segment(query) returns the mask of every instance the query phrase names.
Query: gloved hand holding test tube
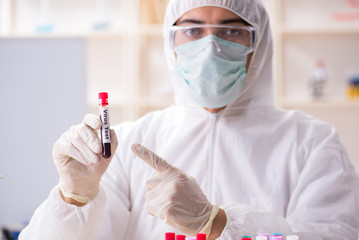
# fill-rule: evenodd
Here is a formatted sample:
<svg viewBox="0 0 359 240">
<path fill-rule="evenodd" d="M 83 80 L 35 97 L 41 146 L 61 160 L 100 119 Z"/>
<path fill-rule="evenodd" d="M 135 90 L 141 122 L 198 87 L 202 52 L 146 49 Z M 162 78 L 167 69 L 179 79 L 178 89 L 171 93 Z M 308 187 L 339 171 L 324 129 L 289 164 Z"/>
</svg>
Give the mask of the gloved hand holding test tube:
<svg viewBox="0 0 359 240">
<path fill-rule="evenodd" d="M 62 197 L 66 202 L 80 206 L 84 205 L 96 197 L 99 190 L 99 183 L 101 179 L 112 159 L 111 153 L 115 153 L 118 143 L 115 131 L 101 121 L 100 116 L 93 114 L 87 114 L 83 119 L 82 123 L 73 126 L 58 139 L 54 145 L 52 155 L 60 177 L 59 186 L 59 190 Z M 101 128 L 106 131 L 103 139 L 104 147 L 98 134 Z M 108 112 L 106 113 L 107 123 L 109 123 Z"/>
</svg>

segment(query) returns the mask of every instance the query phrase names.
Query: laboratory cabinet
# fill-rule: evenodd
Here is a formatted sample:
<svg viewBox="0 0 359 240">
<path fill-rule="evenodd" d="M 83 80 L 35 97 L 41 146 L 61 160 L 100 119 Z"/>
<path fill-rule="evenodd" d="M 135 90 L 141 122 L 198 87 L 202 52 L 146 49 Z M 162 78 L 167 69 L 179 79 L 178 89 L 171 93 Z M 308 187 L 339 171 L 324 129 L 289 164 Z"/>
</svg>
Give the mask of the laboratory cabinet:
<svg viewBox="0 0 359 240">
<path fill-rule="evenodd" d="M 318 0 L 314 2 L 307 0 L 300 1 L 294 0 L 273 1 L 271 10 L 275 51 L 275 63 L 276 95 L 279 103 L 283 102 L 286 104 L 290 102 L 312 102 L 319 99 L 313 98 L 311 91 L 311 81 L 318 61 L 322 62 L 326 75 L 326 81 L 323 87 L 323 96 L 318 100 L 323 101 L 349 102 L 346 93 L 348 81 L 351 77 L 359 75 L 359 5 L 358 1 L 349 1 L 337 0 Z M 342 19 L 337 16 L 348 16 L 348 19 Z M 349 18 L 352 16 L 356 18 Z"/>
<path fill-rule="evenodd" d="M 359 1 L 355 0 L 263 0 L 271 17 L 272 32 L 274 41 L 274 65 L 275 97 L 277 105 L 287 109 L 300 109 L 318 118 L 334 125 L 338 131 L 339 135 L 347 150 L 350 158 L 359 173 L 359 150 L 357 146 L 359 139 L 359 98 L 351 98 L 347 97 L 348 83 L 351 78 L 359 76 Z M 325 71 L 325 80 L 322 87 L 322 93 L 320 97 L 313 95 L 312 83 L 318 62 L 321 62 Z"/>
</svg>

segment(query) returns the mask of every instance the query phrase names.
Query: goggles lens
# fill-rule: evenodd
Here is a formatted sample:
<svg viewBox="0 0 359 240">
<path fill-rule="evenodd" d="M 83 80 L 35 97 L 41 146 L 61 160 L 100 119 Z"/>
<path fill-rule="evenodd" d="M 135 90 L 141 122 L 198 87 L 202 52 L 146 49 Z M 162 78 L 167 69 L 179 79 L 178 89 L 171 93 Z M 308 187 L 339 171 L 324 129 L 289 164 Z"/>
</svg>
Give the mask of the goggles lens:
<svg viewBox="0 0 359 240">
<path fill-rule="evenodd" d="M 170 27 L 170 33 L 171 45 L 172 49 L 180 46 L 184 44 L 199 40 L 209 35 L 213 35 L 224 40 L 235 43 L 243 45 L 248 47 L 248 53 L 252 52 L 254 49 L 256 41 L 256 33 L 255 28 L 248 26 L 241 26 L 219 25 L 211 25 L 199 24 L 201 25 L 181 26 L 174 26 Z"/>
</svg>

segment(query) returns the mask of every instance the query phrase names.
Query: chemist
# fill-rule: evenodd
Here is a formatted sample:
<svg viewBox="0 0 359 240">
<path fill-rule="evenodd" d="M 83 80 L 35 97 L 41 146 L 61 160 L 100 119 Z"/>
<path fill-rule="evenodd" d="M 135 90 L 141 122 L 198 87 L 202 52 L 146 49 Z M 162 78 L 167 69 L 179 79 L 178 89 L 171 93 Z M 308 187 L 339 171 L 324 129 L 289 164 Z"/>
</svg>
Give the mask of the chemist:
<svg viewBox="0 0 359 240">
<path fill-rule="evenodd" d="M 150 113 L 136 121 L 120 124 L 112 132 L 112 145 L 113 159 L 101 158 L 101 144 L 96 132 L 102 124 L 96 115 L 85 115 L 83 123 L 72 127 L 59 138 L 53 149 L 53 157 L 60 176 L 59 185 L 53 188 L 49 196 L 35 212 L 28 226 L 22 231 L 20 239 L 119 239 L 124 240 L 163 239 L 165 232 L 172 231 L 192 236 L 199 232 L 207 233 L 210 239 L 236 239 L 242 235 L 255 235 L 262 232 L 290 234 L 298 234 L 302 240 L 356 239 L 359 231 L 359 184 L 354 170 L 334 128 L 330 125 L 299 111 L 285 111 L 275 107 L 273 97 L 272 64 L 272 41 L 268 15 L 259 0 L 172 0 L 167 8 L 164 25 L 165 51 L 175 95 L 175 104 L 167 109 Z"/>
</svg>

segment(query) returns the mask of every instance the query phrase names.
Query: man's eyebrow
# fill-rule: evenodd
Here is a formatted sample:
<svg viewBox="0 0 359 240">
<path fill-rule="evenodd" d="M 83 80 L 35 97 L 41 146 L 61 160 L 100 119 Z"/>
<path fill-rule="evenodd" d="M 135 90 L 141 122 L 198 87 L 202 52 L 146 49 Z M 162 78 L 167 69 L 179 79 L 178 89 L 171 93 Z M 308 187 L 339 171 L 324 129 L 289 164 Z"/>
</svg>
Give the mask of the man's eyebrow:
<svg viewBox="0 0 359 240">
<path fill-rule="evenodd" d="M 220 21 L 220 24 L 224 24 L 237 23 L 241 23 L 247 25 L 249 25 L 247 22 L 240 18 L 234 18 L 232 19 L 227 19 Z"/>
<path fill-rule="evenodd" d="M 188 23 L 199 24 L 204 24 L 204 22 L 199 20 L 191 19 L 184 19 L 182 20 L 178 22 L 177 21 L 175 25 L 180 25 L 184 23 Z"/>
<path fill-rule="evenodd" d="M 219 22 L 219 24 L 226 24 L 237 23 L 241 23 L 246 25 L 250 25 L 248 23 L 240 18 L 234 18 L 232 19 L 226 19 Z M 175 25 L 180 25 L 185 23 L 200 24 L 204 24 L 205 22 L 200 20 L 192 19 L 184 19 L 180 21 L 175 23 Z"/>
</svg>

